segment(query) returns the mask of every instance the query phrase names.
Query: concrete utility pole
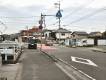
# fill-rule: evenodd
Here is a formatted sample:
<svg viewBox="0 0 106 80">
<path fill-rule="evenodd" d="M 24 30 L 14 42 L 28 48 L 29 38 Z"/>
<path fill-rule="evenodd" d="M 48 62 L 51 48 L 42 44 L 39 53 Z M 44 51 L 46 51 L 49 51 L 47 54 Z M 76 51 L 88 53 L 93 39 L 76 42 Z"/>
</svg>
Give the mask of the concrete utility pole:
<svg viewBox="0 0 106 80">
<path fill-rule="evenodd" d="M 55 5 L 58 5 L 58 12 L 56 14 L 57 19 L 58 17 L 59 23 L 59 30 L 61 27 L 61 16 L 62 18 L 61 10 L 60 6 L 61 8 L 60 0 L 57 4 L 56 2 Z M 60 37 L 60 31 L 59 34 L 59 41 L 60 43 L 60 39 L 61 35 Z"/>
<path fill-rule="evenodd" d="M 26 26 L 27 32 L 27 44 L 29 40 L 29 31 L 28 26 Z"/>
<path fill-rule="evenodd" d="M 60 0 L 57 4 L 56 2 L 55 5 L 58 5 L 58 12 L 56 14 L 57 19 L 58 17 L 59 23 L 59 30 L 61 27 L 61 18 L 62 16 L 61 11 L 61 7 Z"/>
<path fill-rule="evenodd" d="M 59 30 L 61 26 L 61 19 L 60 18 L 62 17 L 59 17 Z M 60 0 L 58 6 L 59 4 L 59 12 L 60 10 Z"/>
<path fill-rule="evenodd" d="M 39 29 L 41 29 L 41 46 L 40 50 L 42 50 L 42 29 L 45 28 L 46 28 L 45 17 L 48 16 L 56 16 L 54 15 L 45 15 L 41 13 L 41 18 L 39 22 L 40 26 L 39 24 Z M 44 28 L 43 26 L 44 23 Z"/>
<path fill-rule="evenodd" d="M 42 50 L 42 31 L 43 25 L 42 27 L 43 21 L 43 16 L 41 12 L 41 17 L 39 22 L 40 26 L 39 24 L 39 28 L 41 31 L 41 36 L 40 34 L 41 38 L 41 45 L 40 50 Z"/>
<path fill-rule="evenodd" d="M 42 19 L 42 26 L 43 24 L 45 29 L 46 27 L 46 19 L 45 21 L 46 16 L 56 16 L 54 15 L 50 15 L 46 14 L 48 15 L 42 14 L 41 13 Z"/>
<path fill-rule="evenodd" d="M 46 27 L 45 15 L 43 18 L 44 26 L 44 30 Z"/>
<path fill-rule="evenodd" d="M 105 27 L 105 33 L 106 31 L 106 25 Z"/>
</svg>

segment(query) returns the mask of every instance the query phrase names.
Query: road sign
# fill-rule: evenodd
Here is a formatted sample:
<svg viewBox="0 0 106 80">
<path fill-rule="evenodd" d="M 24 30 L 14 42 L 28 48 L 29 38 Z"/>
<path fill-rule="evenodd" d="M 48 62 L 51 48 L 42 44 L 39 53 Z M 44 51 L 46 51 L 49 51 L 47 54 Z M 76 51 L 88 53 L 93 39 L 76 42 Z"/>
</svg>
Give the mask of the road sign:
<svg viewBox="0 0 106 80">
<path fill-rule="evenodd" d="M 39 22 L 40 25 L 44 23 L 43 22 L 41 19 Z"/>
<path fill-rule="evenodd" d="M 40 24 L 39 29 L 42 29 L 44 27 L 41 25 Z"/>
<path fill-rule="evenodd" d="M 61 18 L 62 16 L 61 11 L 59 9 L 57 13 L 56 12 L 56 17 Z"/>
</svg>

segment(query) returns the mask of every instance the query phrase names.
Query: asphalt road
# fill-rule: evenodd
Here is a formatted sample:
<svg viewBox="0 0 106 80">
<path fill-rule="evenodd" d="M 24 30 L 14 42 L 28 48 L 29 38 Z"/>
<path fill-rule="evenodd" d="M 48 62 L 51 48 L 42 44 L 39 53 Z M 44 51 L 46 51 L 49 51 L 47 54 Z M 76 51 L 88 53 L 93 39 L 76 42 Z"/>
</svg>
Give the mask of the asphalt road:
<svg viewBox="0 0 106 80">
<path fill-rule="evenodd" d="M 106 80 L 106 53 L 98 52 L 94 52 L 87 48 L 70 48 L 62 47 L 62 46 L 60 47 L 56 46 L 54 47 L 58 49 L 56 49 L 51 51 L 48 51 L 48 53 L 56 56 L 56 57 L 61 59 L 67 62 L 79 70 L 80 70 L 89 77 L 93 79 L 100 80 Z"/>
<path fill-rule="evenodd" d="M 26 49 L 25 50 L 21 58 L 23 59 L 21 59 L 22 61 L 21 60 L 22 65 L 21 80 L 71 80 L 70 78 L 57 67 L 51 59 L 44 54 L 43 55 L 40 51 L 39 53 L 39 50 L 35 50 L 31 49 L 30 50 Z"/>
</svg>

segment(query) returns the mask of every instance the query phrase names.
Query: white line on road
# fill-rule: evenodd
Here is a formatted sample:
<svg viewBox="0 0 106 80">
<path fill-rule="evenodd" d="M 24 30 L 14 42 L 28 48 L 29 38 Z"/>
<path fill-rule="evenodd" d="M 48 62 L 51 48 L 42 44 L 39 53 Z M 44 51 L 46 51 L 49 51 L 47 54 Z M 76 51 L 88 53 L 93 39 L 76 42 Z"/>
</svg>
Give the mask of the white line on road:
<svg viewBox="0 0 106 80">
<path fill-rule="evenodd" d="M 57 63 L 55 63 L 56 65 L 57 66 L 66 74 L 73 80 L 78 80 L 73 76 L 60 65 Z"/>
<path fill-rule="evenodd" d="M 93 80 L 97 80 L 93 78 L 87 74 L 80 70 L 78 71 L 83 74 L 89 78 Z"/>
<path fill-rule="evenodd" d="M 97 67 L 97 65 L 93 62 L 91 60 L 82 58 L 71 56 L 72 61 L 79 63 L 90 65 Z"/>
<path fill-rule="evenodd" d="M 87 77 L 92 80 L 96 80 L 96 79 L 90 76 L 82 71 L 71 65 L 70 64 L 71 67 L 79 72 Z M 73 78 L 71 79 L 75 80 L 77 79 L 73 79 L 75 78 L 67 72 L 62 66 L 56 63 L 55 63 L 59 68 L 63 70 L 63 72 L 64 72 L 69 76 L 71 77 L 69 78 Z M 68 64 L 67 62 L 61 59 L 60 59 L 63 63 Z"/>
</svg>

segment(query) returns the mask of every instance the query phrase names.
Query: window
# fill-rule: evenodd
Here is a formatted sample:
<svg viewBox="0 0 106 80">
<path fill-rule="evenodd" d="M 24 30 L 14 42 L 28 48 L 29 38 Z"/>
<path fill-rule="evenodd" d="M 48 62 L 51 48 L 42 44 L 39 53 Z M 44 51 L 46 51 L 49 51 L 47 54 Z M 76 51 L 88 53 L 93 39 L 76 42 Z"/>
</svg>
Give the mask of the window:
<svg viewBox="0 0 106 80">
<path fill-rule="evenodd" d="M 65 33 L 61 33 L 62 36 L 65 36 Z"/>
</svg>

